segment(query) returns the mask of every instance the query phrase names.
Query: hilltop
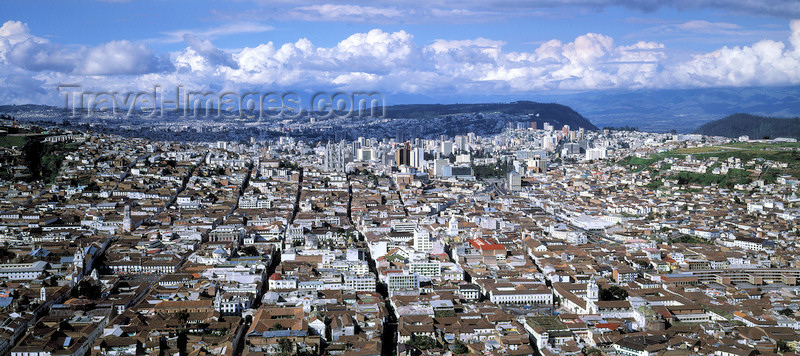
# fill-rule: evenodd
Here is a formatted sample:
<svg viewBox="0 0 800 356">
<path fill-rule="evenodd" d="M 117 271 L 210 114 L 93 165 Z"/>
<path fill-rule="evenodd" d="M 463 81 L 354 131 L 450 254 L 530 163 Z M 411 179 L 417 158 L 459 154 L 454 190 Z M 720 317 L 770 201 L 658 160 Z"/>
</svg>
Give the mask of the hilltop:
<svg viewBox="0 0 800 356">
<path fill-rule="evenodd" d="M 712 136 L 721 136 L 733 138 L 745 135 L 753 139 L 784 137 L 800 138 L 800 118 L 779 118 L 759 116 L 743 113 L 738 113 L 705 124 L 698 128 L 695 132 L 701 134 Z"/>
<path fill-rule="evenodd" d="M 387 113 L 388 117 L 409 118 L 428 118 L 462 114 L 491 113 L 498 113 L 516 117 L 526 118 L 529 122 L 537 122 L 537 127 L 541 128 L 543 123 L 548 123 L 559 129 L 564 125 L 569 125 L 571 129 L 583 128 L 589 130 L 597 130 L 598 128 L 580 114 L 568 106 L 552 103 L 540 103 L 529 101 L 518 101 L 509 103 L 448 104 L 416 104 L 388 106 Z"/>
</svg>

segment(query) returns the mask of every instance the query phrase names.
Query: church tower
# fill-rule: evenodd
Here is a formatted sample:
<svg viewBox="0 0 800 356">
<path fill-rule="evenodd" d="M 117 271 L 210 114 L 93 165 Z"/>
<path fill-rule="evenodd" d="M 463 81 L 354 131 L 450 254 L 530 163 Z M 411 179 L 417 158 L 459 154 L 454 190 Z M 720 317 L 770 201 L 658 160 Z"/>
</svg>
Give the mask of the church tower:
<svg viewBox="0 0 800 356">
<path fill-rule="evenodd" d="M 450 236 L 454 236 L 458 235 L 459 230 L 458 225 L 458 221 L 455 216 L 452 216 L 448 224 L 448 235 Z"/>
<path fill-rule="evenodd" d="M 130 212 L 130 207 L 129 205 L 125 205 L 124 210 L 124 216 L 122 222 L 122 228 L 123 232 L 131 232 L 133 223 Z"/>
<path fill-rule="evenodd" d="M 595 276 L 593 275 L 590 279 L 589 283 L 587 285 L 587 300 L 594 302 L 597 302 L 599 299 L 599 288 L 595 280 Z"/>
<path fill-rule="evenodd" d="M 73 257 L 73 263 L 76 268 L 84 269 L 84 260 L 85 259 L 84 250 L 80 244 L 79 246 Z"/>
</svg>

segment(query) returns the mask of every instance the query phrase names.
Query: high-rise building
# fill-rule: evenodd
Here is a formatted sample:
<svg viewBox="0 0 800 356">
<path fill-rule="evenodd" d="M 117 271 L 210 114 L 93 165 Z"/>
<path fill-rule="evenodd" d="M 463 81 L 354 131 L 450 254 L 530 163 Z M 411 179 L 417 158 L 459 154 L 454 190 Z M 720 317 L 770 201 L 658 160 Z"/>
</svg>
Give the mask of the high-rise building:
<svg viewBox="0 0 800 356">
<path fill-rule="evenodd" d="M 429 252 L 433 247 L 433 242 L 431 239 L 430 231 L 423 227 L 419 227 L 414 233 L 414 239 L 413 243 L 414 245 L 414 249 L 420 252 Z"/>
<path fill-rule="evenodd" d="M 376 157 L 375 152 L 373 148 L 362 148 L 357 151 L 356 159 L 359 161 L 370 161 L 376 159 Z"/>
<path fill-rule="evenodd" d="M 508 181 L 507 182 L 507 188 L 512 191 L 516 191 L 521 190 L 521 175 L 516 172 L 510 172 L 507 177 Z"/>
<path fill-rule="evenodd" d="M 451 165 L 450 164 L 449 160 L 439 159 L 438 159 L 434 161 L 434 175 L 437 177 L 441 177 L 443 173 L 443 167 L 447 166 Z"/>
<path fill-rule="evenodd" d="M 453 153 L 453 143 L 450 141 L 444 141 L 442 142 L 441 143 L 441 149 L 440 151 L 443 156 L 448 156 Z"/>
<path fill-rule="evenodd" d="M 592 148 L 587 150 L 585 160 L 605 159 L 607 156 L 606 148 L 602 147 L 595 147 L 597 148 Z"/>
<path fill-rule="evenodd" d="M 457 135 L 456 137 L 455 135 L 455 146 L 458 150 L 462 151 L 466 151 L 467 149 L 467 139 L 465 136 L 461 135 Z"/>
<path fill-rule="evenodd" d="M 411 161 L 410 156 L 411 156 L 411 152 L 408 141 L 396 150 L 395 155 L 395 162 L 397 166 L 410 165 Z"/>
<path fill-rule="evenodd" d="M 326 145 L 325 150 L 324 163 L 323 167 L 325 171 L 344 172 L 344 153 L 343 142 L 337 143 L 329 143 Z"/>
<path fill-rule="evenodd" d="M 424 160 L 424 151 L 422 148 L 418 147 L 414 147 L 411 151 L 410 160 L 410 165 L 418 169 L 418 170 L 423 168 L 422 167 Z"/>
</svg>

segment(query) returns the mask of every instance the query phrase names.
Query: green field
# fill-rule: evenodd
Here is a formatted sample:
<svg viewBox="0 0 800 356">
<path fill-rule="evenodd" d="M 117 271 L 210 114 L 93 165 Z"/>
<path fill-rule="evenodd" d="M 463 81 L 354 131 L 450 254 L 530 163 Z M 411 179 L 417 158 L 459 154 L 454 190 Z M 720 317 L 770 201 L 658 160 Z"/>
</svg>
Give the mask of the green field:
<svg viewBox="0 0 800 356">
<path fill-rule="evenodd" d="M 691 153 L 698 159 L 706 159 L 710 157 L 716 157 L 722 160 L 726 160 L 730 157 L 739 158 L 744 165 L 749 161 L 758 158 L 779 162 L 787 163 L 789 167 L 779 169 L 771 168 L 762 174 L 762 178 L 769 182 L 773 181 L 778 175 L 787 174 L 800 178 L 800 147 L 800 143 L 754 143 L 738 142 L 720 146 L 689 148 L 678 149 L 668 152 L 667 155 L 686 154 Z"/>
<path fill-rule="evenodd" d="M 632 171 L 637 172 L 642 170 L 661 160 L 664 156 L 655 154 L 657 155 L 652 155 L 648 158 L 642 158 L 633 156 L 629 156 L 616 163 L 623 166 L 628 166 Z"/>
<path fill-rule="evenodd" d="M 672 179 L 677 179 L 678 185 L 696 184 L 701 185 L 707 185 L 716 184 L 723 187 L 730 188 L 737 184 L 747 184 L 752 182 L 753 178 L 749 172 L 737 169 L 732 169 L 725 175 L 706 174 L 687 172 L 680 172 L 671 176 Z"/>
<path fill-rule="evenodd" d="M 676 180 L 679 185 L 687 185 L 691 184 L 704 185 L 716 184 L 723 187 L 731 188 L 737 184 L 746 184 L 757 179 L 762 179 L 768 183 L 772 183 L 781 175 L 790 175 L 800 179 L 800 143 L 741 143 L 737 142 L 719 146 L 695 147 L 680 148 L 663 153 L 654 154 L 646 158 L 629 156 L 615 163 L 627 167 L 633 172 L 647 170 L 651 172 L 654 180 L 647 186 L 652 189 L 660 189 L 663 183 L 663 179 Z M 688 172 L 668 173 L 669 165 L 658 165 L 664 157 L 675 157 L 682 158 L 690 154 L 697 159 L 703 160 L 713 157 L 719 158 L 719 162 L 712 164 L 706 173 L 692 173 Z M 725 175 L 717 175 L 711 174 L 712 169 L 719 166 L 730 157 L 739 158 L 744 165 L 744 169 L 732 169 Z M 759 174 L 752 172 L 754 168 L 763 167 L 763 161 L 748 165 L 746 164 L 756 158 L 789 164 L 786 168 L 768 168 Z"/>
<path fill-rule="evenodd" d="M 800 142 L 774 143 L 760 143 L 738 142 L 735 142 L 724 145 L 730 147 L 752 149 L 764 149 L 787 148 L 795 148 L 800 149 Z"/>
<path fill-rule="evenodd" d="M 0 147 L 11 147 L 15 146 L 19 147 L 25 144 L 26 138 L 27 137 L 21 136 L 4 136 L 0 137 Z"/>
<path fill-rule="evenodd" d="M 681 148 L 673 150 L 669 152 L 672 155 L 683 155 L 690 154 L 694 155 L 701 154 L 707 154 L 721 152 L 730 151 L 734 149 L 724 147 L 714 146 L 708 146 L 706 147 L 697 147 Z"/>
</svg>

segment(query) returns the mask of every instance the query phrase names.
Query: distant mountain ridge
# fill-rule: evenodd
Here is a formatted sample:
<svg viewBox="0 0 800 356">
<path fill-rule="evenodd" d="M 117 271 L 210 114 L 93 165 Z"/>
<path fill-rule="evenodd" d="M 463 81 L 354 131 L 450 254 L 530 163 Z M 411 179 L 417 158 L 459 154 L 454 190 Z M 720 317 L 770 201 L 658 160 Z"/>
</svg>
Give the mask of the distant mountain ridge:
<svg viewBox="0 0 800 356">
<path fill-rule="evenodd" d="M 517 101 L 508 103 L 449 104 L 413 104 L 386 106 L 386 116 L 390 118 L 413 119 L 420 119 L 424 120 L 462 114 L 501 113 L 509 116 L 509 121 L 521 121 L 536 122 L 538 128 L 542 128 L 544 123 L 552 124 L 555 129 L 560 129 L 565 125 L 569 125 L 571 129 L 583 128 L 587 130 L 598 130 L 596 126 L 580 114 L 568 106 L 554 103 L 540 103 L 529 101 Z M 0 105 L 0 112 L 11 114 L 27 112 L 38 112 L 59 115 L 65 113 L 64 108 L 44 105 L 28 104 L 24 105 Z"/>
<path fill-rule="evenodd" d="M 565 125 L 569 125 L 571 129 L 583 128 L 589 130 L 598 130 L 596 126 L 569 106 L 552 103 L 540 103 L 529 101 L 516 101 L 508 103 L 449 104 L 415 104 L 387 106 L 386 113 L 388 117 L 407 118 L 430 118 L 451 115 L 475 113 L 501 113 L 511 116 L 527 116 L 526 121 L 537 122 L 537 128 L 542 128 L 542 123 L 551 123 L 555 129 L 559 129 Z"/>
<path fill-rule="evenodd" d="M 784 137 L 795 138 L 800 139 L 800 118 L 778 118 L 761 116 L 742 113 L 737 113 L 705 124 L 698 128 L 695 132 L 701 134 L 712 136 L 720 136 L 734 138 L 746 135 L 753 139 Z"/>
</svg>

